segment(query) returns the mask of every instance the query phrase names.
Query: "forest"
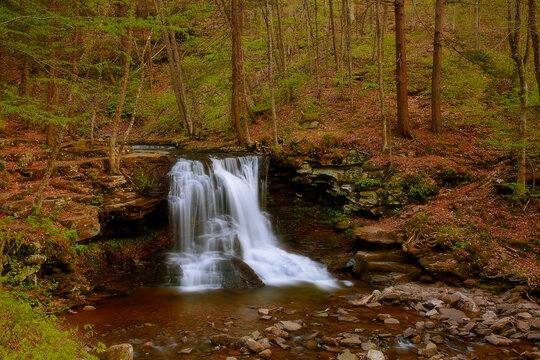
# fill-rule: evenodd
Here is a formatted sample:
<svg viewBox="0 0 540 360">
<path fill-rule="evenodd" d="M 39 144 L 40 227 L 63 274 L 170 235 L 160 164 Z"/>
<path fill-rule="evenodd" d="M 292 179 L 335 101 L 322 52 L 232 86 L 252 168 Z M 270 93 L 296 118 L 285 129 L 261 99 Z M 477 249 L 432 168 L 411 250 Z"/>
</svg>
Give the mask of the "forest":
<svg viewBox="0 0 540 360">
<path fill-rule="evenodd" d="M 540 44 L 537 0 L 1 0 L 0 7 L 0 312 L 0 359 L 370 359 L 540 359 Z"/>
</svg>

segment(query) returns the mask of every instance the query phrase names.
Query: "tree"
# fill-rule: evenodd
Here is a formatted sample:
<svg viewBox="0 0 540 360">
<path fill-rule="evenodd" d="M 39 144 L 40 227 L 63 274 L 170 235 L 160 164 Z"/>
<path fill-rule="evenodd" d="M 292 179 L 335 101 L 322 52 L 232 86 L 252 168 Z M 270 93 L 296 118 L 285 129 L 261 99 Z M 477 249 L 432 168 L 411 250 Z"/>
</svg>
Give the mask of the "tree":
<svg viewBox="0 0 540 360">
<path fill-rule="evenodd" d="M 408 97 L 407 90 L 407 66 L 406 57 L 405 34 L 405 29 L 404 0 L 395 0 L 394 4 L 395 10 L 395 17 L 396 23 L 395 27 L 396 45 L 396 77 L 397 99 L 397 125 L 399 137 L 407 138 L 411 138 L 409 122 Z"/>
<path fill-rule="evenodd" d="M 330 27 L 332 40 L 332 45 L 336 72 L 340 72 L 340 67 L 339 56 L 336 43 L 336 37 L 335 24 L 334 17 L 333 0 L 328 0 L 329 6 Z"/>
<path fill-rule="evenodd" d="M 376 39 L 378 72 L 379 98 L 380 109 L 380 113 L 382 128 L 382 150 L 384 151 L 388 148 L 387 125 L 387 121 L 385 112 L 384 97 L 384 90 L 383 67 L 383 33 L 380 19 L 381 13 L 381 0 L 376 0 Z"/>
<path fill-rule="evenodd" d="M 442 129 L 441 100 L 441 76 L 442 60 L 443 22 L 444 0 L 436 0 L 435 11 L 435 25 L 433 61 L 432 82 L 431 107 L 432 112 L 431 131 L 434 133 L 440 133 Z"/>
<path fill-rule="evenodd" d="M 531 39 L 532 44 L 534 67 L 537 83 L 539 90 L 539 98 L 540 96 L 540 43 L 536 20 L 537 9 L 536 6 L 536 0 L 528 0 L 528 11 L 529 9 L 528 18 L 528 22 Z"/>
<path fill-rule="evenodd" d="M 509 32 L 508 36 L 511 52 L 511 56 L 515 64 L 519 83 L 520 111 L 520 115 L 518 141 L 518 158 L 517 181 L 516 194 L 520 197 L 525 197 L 526 181 L 526 139 L 527 127 L 528 105 L 528 87 L 526 69 L 526 55 L 522 56 L 522 47 L 527 48 L 527 43 L 522 44 L 522 37 L 521 0 L 508 0 L 508 12 Z"/>
<path fill-rule="evenodd" d="M 242 146 L 247 142 L 241 128 L 240 119 L 241 112 L 240 107 L 241 83 L 241 72 L 242 44 L 242 31 L 241 27 L 242 23 L 241 16 L 241 7 L 240 0 L 231 0 L 232 49 L 232 90 L 231 111 L 231 115 L 234 127 L 236 131 L 238 141 Z"/>
<path fill-rule="evenodd" d="M 272 9 L 270 4 L 270 0 L 265 0 L 266 6 L 266 16 L 267 38 L 267 47 L 268 69 L 268 77 L 270 97 L 271 107 L 272 129 L 273 144 L 276 148 L 278 146 L 277 125 L 277 120 L 274 87 L 273 64 L 273 34 L 272 26 L 273 22 Z"/>
<path fill-rule="evenodd" d="M 128 86 L 131 60 L 130 56 L 132 44 L 132 27 L 128 25 L 126 33 L 121 36 L 121 40 L 123 55 L 121 60 L 122 66 L 121 65 L 122 70 L 121 87 L 117 106 L 112 123 L 112 130 L 110 138 L 109 155 L 109 170 L 111 174 L 117 174 L 119 171 L 117 158 L 118 154 L 117 143 L 118 130 L 126 98 Z M 121 5 L 120 16 L 125 16 L 126 9 Z M 132 7 L 130 4 L 128 12 L 131 17 L 132 12 Z"/>
</svg>

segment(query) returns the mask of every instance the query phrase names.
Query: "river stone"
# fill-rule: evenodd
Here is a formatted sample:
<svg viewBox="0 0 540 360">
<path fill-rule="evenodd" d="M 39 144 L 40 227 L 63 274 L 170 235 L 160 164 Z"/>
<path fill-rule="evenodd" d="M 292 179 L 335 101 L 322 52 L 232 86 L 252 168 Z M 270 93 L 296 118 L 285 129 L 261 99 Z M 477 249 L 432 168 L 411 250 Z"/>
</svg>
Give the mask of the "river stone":
<svg viewBox="0 0 540 360">
<path fill-rule="evenodd" d="M 344 346 L 350 346 L 354 347 L 359 346 L 363 343 L 362 342 L 358 336 L 354 336 L 352 337 L 347 337 L 339 341 L 340 344 Z"/>
<path fill-rule="evenodd" d="M 269 332 L 274 335 L 278 337 L 287 338 L 289 337 L 289 333 L 286 331 L 277 327 L 278 326 L 273 326 L 266 329 L 264 330 L 267 332 Z"/>
<path fill-rule="evenodd" d="M 510 317 L 506 317 L 497 321 L 492 325 L 490 326 L 491 330 L 495 331 L 499 331 L 503 329 L 510 323 L 511 323 L 511 319 Z"/>
<path fill-rule="evenodd" d="M 374 345 L 376 344 L 369 342 L 365 342 L 367 343 L 362 343 L 361 348 L 364 351 L 375 350 L 377 349 L 377 345 Z"/>
<path fill-rule="evenodd" d="M 289 332 L 292 332 L 300 330 L 302 327 L 303 326 L 298 323 L 293 321 L 281 321 L 275 325 L 277 327 L 281 329 L 283 329 Z"/>
<path fill-rule="evenodd" d="M 449 308 L 440 308 L 439 310 L 441 314 L 442 315 L 447 316 L 449 320 L 461 322 L 463 319 L 467 317 L 465 313 L 462 311 L 457 309 Z"/>
<path fill-rule="evenodd" d="M 392 318 L 388 318 L 390 319 L 385 319 L 384 322 L 385 325 L 396 325 L 400 324 L 400 321 L 396 319 Z"/>
<path fill-rule="evenodd" d="M 272 355 L 272 351 L 269 349 L 265 349 L 258 354 L 261 358 L 266 359 L 270 359 Z"/>
<path fill-rule="evenodd" d="M 417 334 L 416 330 L 410 327 L 403 332 L 403 337 L 407 339 L 416 336 Z"/>
<path fill-rule="evenodd" d="M 250 266 L 238 257 L 231 256 L 219 262 L 216 265 L 222 275 L 222 287 L 229 290 L 236 289 L 241 289 L 263 287 L 264 283 Z"/>
<path fill-rule="evenodd" d="M 211 343 L 217 346 L 230 346 L 237 343 L 238 342 L 238 338 L 232 336 L 227 334 L 222 333 L 222 334 L 213 335 L 208 338 L 211 342 Z"/>
<path fill-rule="evenodd" d="M 535 342 L 540 341 L 540 332 L 532 332 L 528 334 L 527 335 L 527 339 Z"/>
<path fill-rule="evenodd" d="M 499 335 L 491 334 L 493 335 L 486 336 L 485 339 L 488 342 L 493 345 L 498 346 L 508 346 L 512 344 L 512 342 L 511 340 Z"/>
<path fill-rule="evenodd" d="M 371 349 L 373 350 L 369 350 L 366 357 L 367 360 L 385 360 L 386 358 L 384 354 L 380 351 Z"/>
<path fill-rule="evenodd" d="M 337 356 L 337 360 L 357 360 L 357 356 L 356 355 L 351 353 L 347 348 L 345 351 Z"/>
<path fill-rule="evenodd" d="M 437 350 L 437 345 L 432 342 L 429 342 L 426 347 L 427 348 L 423 349 L 423 355 L 428 356 L 426 357 L 431 357 L 437 354 L 438 348 Z"/>
<path fill-rule="evenodd" d="M 114 345 L 110 347 L 101 355 L 100 360 L 133 360 L 133 348 L 131 344 L 120 344 L 118 345 Z"/>
<path fill-rule="evenodd" d="M 526 312 L 521 312 L 523 313 L 518 313 L 516 316 L 521 319 L 525 320 L 529 320 L 533 317 L 532 316 L 530 313 Z"/>
<path fill-rule="evenodd" d="M 87 306 L 84 306 L 82 310 L 85 311 L 95 311 L 96 309 L 95 307 L 90 305 L 85 305 Z"/>
<path fill-rule="evenodd" d="M 259 353 L 266 349 L 264 347 L 264 346 L 250 337 L 246 336 L 242 338 L 242 340 L 245 346 L 250 350 L 255 353 Z"/>
<path fill-rule="evenodd" d="M 531 327 L 529 322 L 527 321 L 522 320 L 518 320 L 516 326 L 518 330 L 525 333 L 529 331 Z"/>
</svg>

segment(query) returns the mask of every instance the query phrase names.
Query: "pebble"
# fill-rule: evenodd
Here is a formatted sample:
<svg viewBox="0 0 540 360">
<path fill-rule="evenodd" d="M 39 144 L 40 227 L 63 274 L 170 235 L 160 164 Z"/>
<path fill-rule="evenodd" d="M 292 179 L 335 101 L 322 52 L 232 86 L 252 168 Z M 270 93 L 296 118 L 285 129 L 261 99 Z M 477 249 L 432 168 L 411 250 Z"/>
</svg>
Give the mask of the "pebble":
<svg viewBox="0 0 540 360">
<path fill-rule="evenodd" d="M 385 325 L 396 325 L 400 324 L 400 321 L 396 319 L 392 318 L 387 318 L 389 319 L 385 319 L 384 322 Z"/>
<path fill-rule="evenodd" d="M 371 349 L 373 350 L 369 350 L 366 357 L 367 360 L 384 360 L 386 359 L 385 355 L 381 351 Z"/>
<path fill-rule="evenodd" d="M 87 306 L 84 306 L 82 310 L 85 311 L 95 311 L 96 309 L 95 307 L 90 305 L 85 305 Z"/>
<path fill-rule="evenodd" d="M 276 324 L 276 327 L 283 329 L 287 331 L 292 332 L 300 330 L 302 327 L 303 326 L 298 323 L 293 321 L 280 321 L 280 322 Z"/>
<path fill-rule="evenodd" d="M 263 316 L 269 315 L 269 309 L 263 308 L 259 308 L 258 311 L 259 315 L 265 315 Z"/>
</svg>

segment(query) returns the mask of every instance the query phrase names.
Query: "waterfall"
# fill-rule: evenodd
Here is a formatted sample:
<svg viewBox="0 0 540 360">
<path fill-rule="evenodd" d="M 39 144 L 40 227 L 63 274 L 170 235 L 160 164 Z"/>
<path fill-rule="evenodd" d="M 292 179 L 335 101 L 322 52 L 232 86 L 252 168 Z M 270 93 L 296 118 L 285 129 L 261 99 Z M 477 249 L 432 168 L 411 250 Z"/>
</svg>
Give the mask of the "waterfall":
<svg viewBox="0 0 540 360">
<path fill-rule="evenodd" d="M 287 252 L 280 248 L 277 238 L 273 233 L 268 216 L 261 210 L 259 197 L 266 187 L 265 181 L 267 170 L 267 162 L 256 156 L 219 159 L 212 157 L 206 162 L 184 159 L 179 159 L 170 172 L 169 213 L 173 239 L 174 250 L 169 257 L 169 266 L 179 279 L 178 283 L 184 290 L 194 290 L 220 288 L 224 287 L 227 262 L 231 259 L 240 259 L 252 269 L 265 284 L 280 285 L 301 282 L 315 283 L 324 286 L 334 286 L 335 282 L 323 266 L 303 256 Z"/>
</svg>

